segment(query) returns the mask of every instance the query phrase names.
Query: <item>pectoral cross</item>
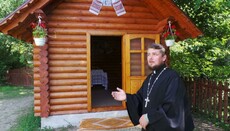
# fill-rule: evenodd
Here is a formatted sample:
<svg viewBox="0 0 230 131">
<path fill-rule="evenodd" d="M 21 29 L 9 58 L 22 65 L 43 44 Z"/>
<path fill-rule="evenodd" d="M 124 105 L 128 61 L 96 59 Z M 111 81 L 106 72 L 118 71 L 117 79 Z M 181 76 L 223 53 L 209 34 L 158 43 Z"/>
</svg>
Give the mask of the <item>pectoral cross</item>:
<svg viewBox="0 0 230 131">
<path fill-rule="evenodd" d="M 147 106 L 148 102 L 150 102 L 149 98 L 148 96 L 145 100 L 145 109 Z"/>
</svg>

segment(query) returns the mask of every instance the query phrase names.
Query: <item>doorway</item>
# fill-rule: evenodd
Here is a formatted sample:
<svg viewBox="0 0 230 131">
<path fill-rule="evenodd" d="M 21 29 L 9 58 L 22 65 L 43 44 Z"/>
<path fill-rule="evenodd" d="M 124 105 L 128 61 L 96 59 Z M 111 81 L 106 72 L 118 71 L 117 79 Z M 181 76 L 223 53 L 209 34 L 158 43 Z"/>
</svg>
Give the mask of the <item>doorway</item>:
<svg viewBox="0 0 230 131">
<path fill-rule="evenodd" d="M 116 90 L 116 86 L 122 88 L 122 50 L 121 46 L 122 40 L 122 36 L 91 36 L 91 42 L 90 46 L 91 50 L 91 89 L 92 101 L 91 99 L 92 104 L 92 108 L 100 108 L 113 107 L 122 106 L 122 102 L 116 101 L 112 98 L 111 93 L 112 91 Z"/>
</svg>

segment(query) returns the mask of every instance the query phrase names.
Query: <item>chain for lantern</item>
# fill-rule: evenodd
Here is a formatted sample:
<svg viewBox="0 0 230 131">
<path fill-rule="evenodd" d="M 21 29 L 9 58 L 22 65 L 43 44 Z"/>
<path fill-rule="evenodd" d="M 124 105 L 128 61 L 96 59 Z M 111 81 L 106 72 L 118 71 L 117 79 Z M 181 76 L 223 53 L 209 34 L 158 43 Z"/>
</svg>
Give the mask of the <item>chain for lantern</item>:
<svg viewBox="0 0 230 131">
<path fill-rule="evenodd" d="M 41 17 L 39 14 L 38 19 L 38 24 L 40 27 L 41 23 L 42 15 Z"/>
<path fill-rule="evenodd" d="M 168 29 L 168 30 L 173 37 L 173 34 L 171 26 L 171 21 L 168 21 L 169 28 Z"/>
</svg>

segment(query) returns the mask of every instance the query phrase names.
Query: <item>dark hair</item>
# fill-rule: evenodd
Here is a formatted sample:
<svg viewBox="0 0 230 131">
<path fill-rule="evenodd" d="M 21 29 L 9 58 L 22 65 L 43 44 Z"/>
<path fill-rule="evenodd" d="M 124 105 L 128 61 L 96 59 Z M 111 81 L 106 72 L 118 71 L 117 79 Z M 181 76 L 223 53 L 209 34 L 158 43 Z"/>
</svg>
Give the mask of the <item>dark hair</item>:
<svg viewBox="0 0 230 131">
<path fill-rule="evenodd" d="M 162 55 L 165 55 L 165 48 L 160 44 L 153 43 L 149 45 L 148 48 L 149 49 L 150 48 L 160 50 L 160 53 L 161 51 Z"/>
</svg>

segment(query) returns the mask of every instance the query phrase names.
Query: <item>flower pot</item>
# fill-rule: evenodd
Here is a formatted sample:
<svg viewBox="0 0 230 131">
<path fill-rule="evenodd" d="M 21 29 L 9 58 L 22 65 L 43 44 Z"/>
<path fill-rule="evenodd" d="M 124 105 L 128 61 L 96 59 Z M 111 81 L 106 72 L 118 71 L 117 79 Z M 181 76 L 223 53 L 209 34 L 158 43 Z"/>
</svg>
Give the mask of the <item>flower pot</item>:
<svg viewBox="0 0 230 131">
<path fill-rule="evenodd" d="M 173 45 L 175 43 L 175 39 L 168 39 L 170 40 L 165 40 L 166 46 L 168 46 L 168 47 Z"/>
<path fill-rule="evenodd" d="M 40 46 L 44 46 L 44 45 L 46 42 L 46 38 L 33 38 L 35 43 L 35 45 Z"/>
</svg>

